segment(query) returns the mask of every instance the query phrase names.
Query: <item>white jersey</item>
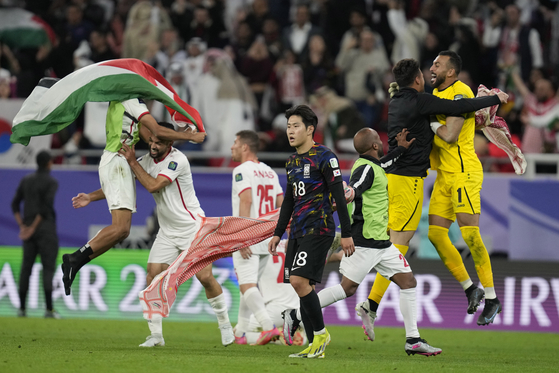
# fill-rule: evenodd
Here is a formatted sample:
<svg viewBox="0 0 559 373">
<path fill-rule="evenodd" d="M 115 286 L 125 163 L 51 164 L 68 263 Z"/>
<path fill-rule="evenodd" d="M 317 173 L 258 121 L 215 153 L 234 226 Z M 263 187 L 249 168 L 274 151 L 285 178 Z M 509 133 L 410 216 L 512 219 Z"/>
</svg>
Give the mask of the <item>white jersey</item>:
<svg viewBox="0 0 559 373">
<path fill-rule="evenodd" d="M 285 255 L 287 240 L 282 240 L 277 247 L 278 256 L 274 256 L 270 255 L 266 264 L 258 280 L 258 286 L 262 294 L 265 303 L 267 307 L 271 304 L 281 305 L 284 309 L 299 308 L 300 299 L 290 283 L 283 283 L 283 278 Z"/>
<path fill-rule="evenodd" d="M 204 212 L 201 208 L 195 193 L 190 165 L 185 155 L 180 151 L 172 147 L 171 150 L 162 161 L 157 162 L 147 154 L 139 160 L 140 164 L 149 175 L 155 178 L 161 175 L 167 178 L 172 183 L 152 194 L 157 205 L 157 213 L 160 229 L 169 239 L 178 238 L 183 238 L 195 233 L 198 226 L 196 222 L 200 220 L 199 215 L 204 216 Z"/>
<path fill-rule="evenodd" d="M 256 218 L 273 210 L 276 208 L 276 200 L 277 196 L 283 194 L 283 190 L 280 185 L 277 173 L 264 163 L 260 162 L 247 161 L 233 169 L 232 196 L 232 204 L 233 216 L 239 216 L 240 202 L 240 194 L 247 189 L 251 189 L 252 201 L 250 215 L 251 218 Z M 268 239 L 258 244 L 251 246 L 252 252 L 256 254 L 268 254 L 267 245 Z"/>
</svg>

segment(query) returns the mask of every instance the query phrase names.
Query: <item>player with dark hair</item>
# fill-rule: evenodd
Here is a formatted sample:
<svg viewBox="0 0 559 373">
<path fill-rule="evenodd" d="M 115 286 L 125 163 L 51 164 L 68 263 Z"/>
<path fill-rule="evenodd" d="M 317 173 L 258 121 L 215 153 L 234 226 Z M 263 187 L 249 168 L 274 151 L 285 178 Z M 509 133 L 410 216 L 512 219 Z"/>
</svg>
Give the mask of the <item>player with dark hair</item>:
<svg viewBox="0 0 559 373">
<path fill-rule="evenodd" d="M 501 312 L 502 308 L 495 291 L 490 258 L 479 231 L 479 220 L 481 209 L 480 193 L 483 180 L 483 169 L 474 149 L 475 123 L 475 111 L 470 111 L 461 115 L 437 115 L 437 121 L 431 123 L 431 128 L 435 134 L 431 156 L 431 168 L 437 170 L 437 176 L 431 198 L 429 209 L 429 228 L 428 237 L 435 247 L 447 268 L 463 288 L 468 299 L 467 313 L 471 314 L 475 313 L 481 301 L 485 297 L 485 306 L 477 321 L 477 325 L 486 325 L 493 322 L 497 314 Z M 434 88 L 434 95 L 441 98 L 458 102 L 475 96 L 469 86 L 458 80 L 458 75 L 461 69 L 461 57 L 453 51 L 444 51 L 439 53 L 430 70 L 432 75 L 431 82 Z M 484 290 L 480 289 L 472 282 L 459 253 L 450 240 L 448 233 L 449 226 L 457 219 L 464 240 L 470 249 L 477 273 Z"/>
<path fill-rule="evenodd" d="M 430 115 L 440 114 L 457 115 L 505 102 L 508 96 L 504 93 L 494 96 L 456 101 L 444 100 L 424 92 L 424 78 L 418 62 L 413 59 L 403 59 L 394 66 L 393 72 L 399 87 L 389 104 L 388 121 L 389 152 L 397 147 L 396 135 L 405 128 L 409 131 L 408 138 L 416 138 L 415 143 L 399 158 L 397 162 L 386 168 L 386 172 L 388 180 L 390 241 L 405 255 L 409 246 L 409 242 L 416 230 L 420 220 L 423 201 L 423 186 L 430 164 L 429 157 L 434 137 L 430 127 Z M 357 304 L 356 308 L 362 319 L 365 332 L 370 340 L 374 340 L 374 323 L 378 306 L 390 282 L 377 273 L 368 301 Z"/>
<path fill-rule="evenodd" d="M 36 161 L 38 167 L 37 172 L 26 176 L 21 180 L 11 205 L 12 211 L 20 229 L 19 237 L 23 242 L 23 257 L 19 281 L 19 290 L 20 306 L 17 316 L 26 317 L 26 302 L 29 285 L 29 280 L 37 254 L 41 256 L 43 285 L 46 307 L 45 318 L 60 318 L 59 314 L 53 309 L 52 295 L 53 287 L 53 279 L 58 251 L 58 238 L 56 230 L 56 214 L 54 208 L 54 198 L 59 184 L 50 174 L 52 163 L 51 155 L 44 150 L 37 154 Z M 23 215 L 19 212 L 22 200 L 24 202 Z"/>
<path fill-rule="evenodd" d="M 136 194 L 134 178 L 128 164 L 119 152 L 124 144 L 131 146 L 136 144 L 141 138 L 147 143 L 150 136 L 154 135 L 161 140 L 190 140 L 199 143 L 205 139 L 206 132 L 194 132 L 189 129 L 182 132 L 177 132 L 159 125 L 149 112 L 146 105 L 141 99 L 136 98 L 121 102 L 115 101 L 110 102 L 106 118 L 106 144 L 99 166 L 99 176 L 101 189 L 88 194 L 80 193 L 72 199 L 74 206 L 87 202 L 106 198 L 112 218 L 112 224 L 102 229 L 88 242 L 72 254 L 64 254 L 62 263 L 63 281 L 66 295 L 70 295 L 72 284 L 79 270 L 90 261 L 106 252 L 116 244 L 127 238 L 131 227 L 132 213 L 136 212 Z"/>
<path fill-rule="evenodd" d="M 149 139 L 149 155 L 136 160 L 134 147 L 130 148 L 127 144 L 123 144 L 118 154 L 123 157 L 138 180 L 153 196 L 157 206 L 157 218 L 160 227 L 155 240 L 151 248 L 148 260 L 146 282 L 148 286 L 157 275 L 166 270 L 184 250 L 189 250 L 192 241 L 201 224 L 201 218 L 204 214 L 195 193 L 190 165 L 185 155 L 172 146 L 173 140 L 162 140 L 152 133 Z M 217 317 L 222 339 L 222 345 L 227 346 L 234 342 L 233 331 L 229 320 L 226 302 L 222 289 L 212 273 L 212 266 L 209 265 L 195 274 L 205 289 L 206 296 Z M 162 330 L 162 317 L 158 315 L 147 321 L 151 333 L 139 347 L 165 346 Z M 73 205 L 77 208 L 86 207 L 90 201 L 83 199 Z M 158 126 L 174 132 L 173 124 L 162 122 Z M 101 200 L 106 196 L 101 189 L 95 192 Z"/>
<path fill-rule="evenodd" d="M 286 164 L 287 178 L 287 187 L 278 222 L 268 248 L 272 255 L 277 255 L 276 248 L 291 218 L 290 232 L 284 271 L 284 282 L 290 282 L 300 298 L 301 315 L 309 343 L 309 347 L 301 352 L 290 357 L 314 358 L 323 357 L 326 346 L 330 341 L 330 335 L 325 327 L 319 299 L 314 289 L 314 284 L 321 282 L 324 267 L 328 251 L 335 237 L 335 225 L 333 215 L 332 196 L 338 206 L 337 210 L 342 232 L 341 245 L 346 256 L 352 255 L 355 249 L 351 234 L 351 225 L 346 205 L 341 173 L 336 155 L 329 148 L 313 142 L 313 135 L 318 121 L 314 112 L 307 105 L 299 105 L 286 110 L 287 126 L 287 134 L 290 145 L 296 149 L 296 153 L 289 157 Z M 291 337 L 283 330 L 286 339 Z"/>
</svg>

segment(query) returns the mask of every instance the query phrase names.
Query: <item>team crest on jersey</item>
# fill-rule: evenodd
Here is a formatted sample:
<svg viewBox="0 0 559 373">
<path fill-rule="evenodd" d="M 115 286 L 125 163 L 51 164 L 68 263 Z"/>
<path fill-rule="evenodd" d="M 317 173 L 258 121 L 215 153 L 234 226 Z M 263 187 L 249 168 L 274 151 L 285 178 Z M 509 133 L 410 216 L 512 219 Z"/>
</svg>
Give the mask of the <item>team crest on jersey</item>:
<svg viewBox="0 0 559 373">
<path fill-rule="evenodd" d="M 335 177 L 340 176 L 341 174 L 341 173 L 339 169 L 337 169 L 333 171 L 334 178 Z"/>
<path fill-rule="evenodd" d="M 168 169 L 175 171 L 178 165 L 176 162 L 172 161 L 171 161 L 168 166 Z"/>
<path fill-rule="evenodd" d="M 454 100 L 459 100 L 464 98 L 465 97 L 461 94 L 456 95 L 454 96 Z"/>
<path fill-rule="evenodd" d="M 339 167 L 338 162 L 339 161 L 335 158 L 331 158 L 330 160 L 330 164 L 332 168 L 337 168 Z"/>
<path fill-rule="evenodd" d="M 242 174 L 240 173 L 239 173 L 235 175 L 235 181 L 238 182 L 243 180 Z"/>
<path fill-rule="evenodd" d="M 304 176 L 305 178 L 309 178 L 310 176 L 310 164 L 305 164 L 304 167 Z"/>
</svg>

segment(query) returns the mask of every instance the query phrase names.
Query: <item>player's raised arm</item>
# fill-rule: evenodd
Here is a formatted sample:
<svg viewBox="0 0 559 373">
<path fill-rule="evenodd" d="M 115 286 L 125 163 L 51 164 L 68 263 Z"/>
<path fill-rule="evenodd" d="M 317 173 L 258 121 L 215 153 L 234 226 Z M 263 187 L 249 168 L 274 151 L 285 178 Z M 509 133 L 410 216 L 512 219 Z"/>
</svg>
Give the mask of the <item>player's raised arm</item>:
<svg viewBox="0 0 559 373">
<path fill-rule="evenodd" d="M 123 155 L 127 161 L 135 175 L 138 180 L 150 193 L 154 193 L 160 190 L 170 184 L 171 182 L 168 178 L 162 175 L 158 175 L 157 178 L 154 178 L 148 174 L 138 162 L 135 156 L 135 151 L 134 147 L 130 148 L 124 143 L 119 151 L 119 154 Z"/>
<path fill-rule="evenodd" d="M 183 132 L 178 132 L 164 127 L 159 125 L 155 119 L 151 114 L 146 114 L 141 117 L 140 122 L 145 127 L 150 130 L 153 135 L 161 140 L 168 141 L 172 141 L 185 140 L 192 141 L 198 143 L 202 143 L 207 135 L 205 132 L 193 132 L 190 128 Z"/>
</svg>

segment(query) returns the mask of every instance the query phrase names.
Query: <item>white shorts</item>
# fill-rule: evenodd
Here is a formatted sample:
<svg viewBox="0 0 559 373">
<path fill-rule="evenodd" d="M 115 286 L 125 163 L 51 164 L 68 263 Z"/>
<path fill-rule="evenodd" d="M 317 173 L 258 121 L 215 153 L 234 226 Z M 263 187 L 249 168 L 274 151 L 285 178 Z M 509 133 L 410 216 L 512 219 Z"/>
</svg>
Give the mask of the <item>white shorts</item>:
<svg viewBox="0 0 559 373">
<path fill-rule="evenodd" d="M 411 268 L 403 256 L 393 244 L 385 249 L 379 249 L 360 247 L 356 246 L 354 254 L 349 257 L 342 257 L 340 265 L 340 273 L 347 278 L 355 283 L 359 284 L 363 281 L 365 277 L 373 268 L 385 278 L 389 279 L 394 275 L 400 273 L 407 273 L 411 272 Z"/>
<path fill-rule="evenodd" d="M 182 238 L 168 238 L 160 229 L 151 248 L 148 260 L 148 263 L 163 263 L 171 265 L 180 254 L 184 251 L 189 251 L 194 235 Z"/>
<path fill-rule="evenodd" d="M 270 254 L 255 254 L 253 253 L 249 259 L 243 259 L 241 255 L 240 251 L 236 251 L 232 254 L 235 273 L 236 273 L 239 285 L 250 284 L 256 284 L 258 281 L 259 275 L 266 265 L 268 258 Z"/>
<path fill-rule="evenodd" d="M 108 206 L 110 211 L 118 209 L 127 209 L 135 213 L 136 211 L 136 189 L 135 178 L 132 171 L 125 158 L 113 152 L 104 151 L 99 166 L 99 176 L 102 189 L 107 201 Z"/>
</svg>

